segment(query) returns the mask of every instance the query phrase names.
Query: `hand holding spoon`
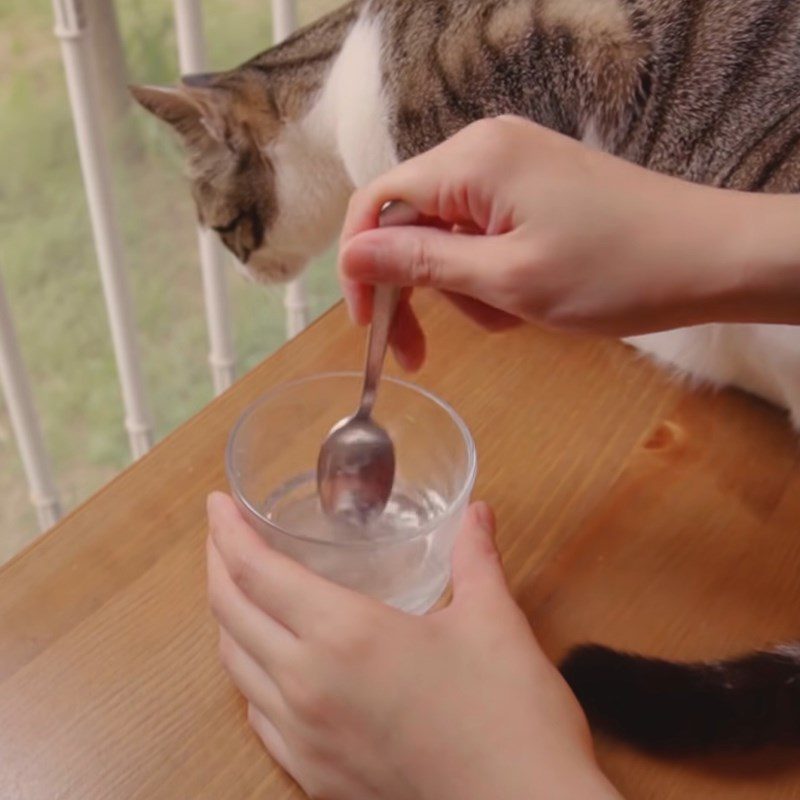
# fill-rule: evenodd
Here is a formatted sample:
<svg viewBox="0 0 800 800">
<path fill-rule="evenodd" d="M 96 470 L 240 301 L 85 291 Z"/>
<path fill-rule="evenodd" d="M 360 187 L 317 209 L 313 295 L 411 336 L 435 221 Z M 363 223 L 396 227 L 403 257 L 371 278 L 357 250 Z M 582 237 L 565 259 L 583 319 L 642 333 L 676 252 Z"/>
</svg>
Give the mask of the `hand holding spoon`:
<svg viewBox="0 0 800 800">
<path fill-rule="evenodd" d="M 389 337 L 401 291 L 397 286 L 375 286 L 373 316 L 369 334 L 364 383 L 360 402 L 356 414 L 342 420 L 331 429 L 321 448 L 318 460 L 317 477 L 318 490 L 322 509 L 329 517 L 364 526 L 382 514 L 391 495 L 395 473 L 395 453 L 393 444 L 387 432 L 371 418 Z M 383 207 L 380 217 L 380 226 L 415 224 L 418 218 L 416 210 L 401 202 L 390 202 Z"/>
</svg>

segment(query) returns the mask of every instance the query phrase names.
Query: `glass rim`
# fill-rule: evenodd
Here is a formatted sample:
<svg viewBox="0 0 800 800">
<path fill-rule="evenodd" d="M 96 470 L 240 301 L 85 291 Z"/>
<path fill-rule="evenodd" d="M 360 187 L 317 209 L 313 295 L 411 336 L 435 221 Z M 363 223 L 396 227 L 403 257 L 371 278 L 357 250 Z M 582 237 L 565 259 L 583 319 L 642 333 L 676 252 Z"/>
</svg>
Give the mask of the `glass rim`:
<svg viewBox="0 0 800 800">
<path fill-rule="evenodd" d="M 363 373 L 356 371 L 331 371 L 312 375 L 278 384 L 270 389 L 248 405 L 239 417 L 229 433 L 225 451 L 225 467 L 229 485 L 234 495 L 252 515 L 290 539 L 336 548 L 369 548 L 379 544 L 411 542 L 427 535 L 461 505 L 471 492 L 477 475 L 477 451 L 473 437 L 466 423 L 450 404 L 423 387 L 400 378 L 384 376 L 381 380 L 420 395 L 441 409 L 456 426 L 465 447 L 467 462 L 466 476 L 455 498 L 447 504 L 446 510 L 429 520 L 418 530 L 405 536 L 387 536 L 370 539 L 367 543 L 362 539 L 332 541 L 295 533 L 265 518 L 248 499 L 233 476 L 233 446 L 242 428 L 255 412 L 265 404 L 288 391 L 313 382 L 342 378 L 363 380 Z"/>
</svg>

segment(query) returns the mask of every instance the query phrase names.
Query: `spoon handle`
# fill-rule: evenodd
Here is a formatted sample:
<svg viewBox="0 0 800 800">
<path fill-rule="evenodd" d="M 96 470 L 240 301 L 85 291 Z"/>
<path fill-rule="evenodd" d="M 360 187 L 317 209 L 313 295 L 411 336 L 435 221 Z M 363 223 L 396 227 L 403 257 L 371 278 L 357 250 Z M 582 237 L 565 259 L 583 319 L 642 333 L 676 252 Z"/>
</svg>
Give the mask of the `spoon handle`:
<svg viewBox="0 0 800 800">
<path fill-rule="evenodd" d="M 373 316 L 369 334 L 364 386 L 357 416 L 365 418 L 370 416 L 376 399 L 377 389 L 388 344 L 388 340 L 402 288 L 394 286 L 376 286 L 374 290 Z M 381 211 L 380 220 L 381 227 L 413 224 L 418 218 L 416 211 L 405 203 L 398 201 L 393 201 L 385 204 Z"/>
</svg>

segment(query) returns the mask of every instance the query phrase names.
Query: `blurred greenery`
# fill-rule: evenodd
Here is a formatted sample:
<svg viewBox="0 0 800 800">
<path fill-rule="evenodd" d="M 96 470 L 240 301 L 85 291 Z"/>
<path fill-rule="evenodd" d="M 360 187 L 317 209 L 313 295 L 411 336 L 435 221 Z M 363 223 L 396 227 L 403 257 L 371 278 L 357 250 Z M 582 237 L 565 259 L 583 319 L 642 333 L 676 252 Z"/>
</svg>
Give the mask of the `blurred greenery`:
<svg viewBox="0 0 800 800">
<path fill-rule="evenodd" d="M 52 34 L 51 0 L 1 0 L 0 13 L 0 267 L 66 508 L 82 501 L 129 462 L 122 407 L 95 257 L 57 40 Z M 193 209 L 183 177 L 181 157 L 170 133 L 156 121 L 133 107 L 112 139 L 116 198 L 133 293 L 147 386 L 160 438 L 212 398 Z M 170 83 L 178 74 L 171 0 L 141 0 L 117 4 L 131 81 Z M 211 68 L 229 68 L 267 47 L 271 39 L 269 4 L 264 0 L 204 0 L 203 7 Z M 228 271 L 240 375 L 284 341 L 282 288 L 258 288 L 241 280 L 232 269 Z M 0 402 L 0 564 L 37 532 L 6 410 Z M 337 298 L 330 253 L 308 275 L 314 315 L 320 313 Z M 300 3 L 301 19 L 308 20 L 336 4 L 333 0 L 309 0 Z"/>
</svg>

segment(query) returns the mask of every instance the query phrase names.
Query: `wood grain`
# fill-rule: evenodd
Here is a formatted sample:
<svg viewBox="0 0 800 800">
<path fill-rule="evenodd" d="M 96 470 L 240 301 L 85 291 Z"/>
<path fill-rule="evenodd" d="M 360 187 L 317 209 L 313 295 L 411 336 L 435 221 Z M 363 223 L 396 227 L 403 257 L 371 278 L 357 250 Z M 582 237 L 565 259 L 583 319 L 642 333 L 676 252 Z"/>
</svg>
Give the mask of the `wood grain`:
<svg viewBox="0 0 800 800">
<path fill-rule="evenodd" d="M 588 639 L 671 657 L 721 656 L 800 634 L 800 523 L 800 473 L 797 444 L 781 414 L 741 394 L 689 394 L 620 344 L 551 335 L 531 328 L 492 336 L 483 335 L 440 300 L 423 293 L 417 304 L 430 336 L 431 358 L 418 381 L 456 406 L 475 434 L 481 465 L 476 495 L 495 504 L 501 524 L 500 544 L 512 588 L 553 658 Z M 297 798 L 303 796 L 268 759 L 245 725 L 243 705 L 216 664 L 216 635 L 204 602 L 204 497 L 224 485 L 223 451 L 229 429 L 246 405 L 267 389 L 292 377 L 361 365 L 362 334 L 349 328 L 338 308 L 267 361 L 0 571 L 0 797 L 4 800 L 115 800 Z M 660 760 L 644 757 L 609 741 L 597 742 L 602 764 L 630 799 L 800 798 L 800 760 L 795 753 L 771 753 L 734 761 Z"/>
</svg>

